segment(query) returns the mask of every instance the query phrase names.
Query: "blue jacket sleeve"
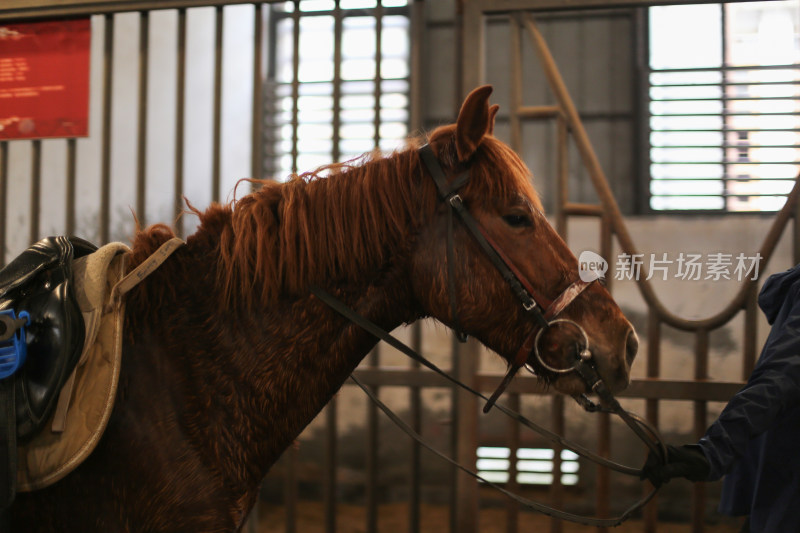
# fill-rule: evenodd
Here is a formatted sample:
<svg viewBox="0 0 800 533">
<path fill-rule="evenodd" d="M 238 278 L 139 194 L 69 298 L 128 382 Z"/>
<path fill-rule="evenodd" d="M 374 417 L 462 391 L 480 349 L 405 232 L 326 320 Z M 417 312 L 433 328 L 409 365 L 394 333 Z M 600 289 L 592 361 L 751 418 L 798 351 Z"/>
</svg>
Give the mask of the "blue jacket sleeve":
<svg viewBox="0 0 800 533">
<path fill-rule="evenodd" d="M 781 414 L 800 403 L 800 299 L 795 286 L 791 288 L 792 294 L 787 298 L 779 320 L 774 325 L 754 371 L 743 389 L 733 397 L 699 443 L 710 464 L 709 481 L 717 480 L 727 473 L 738 457 L 742 456 L 749 441 L 770 428 Z"/>
</svg>

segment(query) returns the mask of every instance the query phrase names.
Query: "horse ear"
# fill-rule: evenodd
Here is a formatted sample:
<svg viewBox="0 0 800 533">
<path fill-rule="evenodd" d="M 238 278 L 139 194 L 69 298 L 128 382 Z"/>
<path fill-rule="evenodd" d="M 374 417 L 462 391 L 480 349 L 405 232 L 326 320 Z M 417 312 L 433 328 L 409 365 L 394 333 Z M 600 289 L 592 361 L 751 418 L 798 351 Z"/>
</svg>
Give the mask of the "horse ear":
<svg viewBox="0 0 800 533">
<path fill-rule="evenodd" d="M 456 125 L 456 142 L 457 154 L 460 161 L 466 161 L 475 151 L 485 135 L 491 132 L 493 125 L 494 114 L 490 109 L 488 100 L 493 88 L 489 84 L 475 89 L 466 97 L 459 113 Z"/>
<path fill-rule="evenodd" d="M 495 123 L 495 119 L 498 112 L 500 106 L 497 103 L 489 107 L 489 125 L 488 134 L 493 136 L 493 132 Z"/>
</svg>

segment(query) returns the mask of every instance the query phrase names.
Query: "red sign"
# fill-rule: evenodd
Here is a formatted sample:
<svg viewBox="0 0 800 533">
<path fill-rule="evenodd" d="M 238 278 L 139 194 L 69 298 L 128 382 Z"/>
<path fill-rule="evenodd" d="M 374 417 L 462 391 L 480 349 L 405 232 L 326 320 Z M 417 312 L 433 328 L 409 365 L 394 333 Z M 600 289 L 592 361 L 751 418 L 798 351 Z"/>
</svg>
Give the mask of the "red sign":
<svg viewBox="0 0 800 533">
<path fill-rule="evenodd" d="M 9 139 L 88 136 L 90 44 L 91 27 L 89 18 L 81 19 L 0 25 L 0 139 Z"/>
</svg>

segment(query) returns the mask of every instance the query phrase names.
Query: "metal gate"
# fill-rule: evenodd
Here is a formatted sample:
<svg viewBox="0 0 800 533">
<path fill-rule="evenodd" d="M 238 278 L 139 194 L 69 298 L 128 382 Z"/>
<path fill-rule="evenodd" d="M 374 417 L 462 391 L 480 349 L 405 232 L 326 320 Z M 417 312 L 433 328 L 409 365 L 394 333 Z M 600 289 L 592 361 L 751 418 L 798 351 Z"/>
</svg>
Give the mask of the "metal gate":
<svg viewBox="0 0 800 533">
<path fill-rule="evenodd" d="M 133 231 L 132 208 L 141 224 L 174 219 L 179 235 L 191 232 L 191 221 L 181 218 L 184 194 L 201 203 L 224 200 L 238 178 L 266 176 L 274 167 L 274 126 L 264 95 L 274 91 L 268 66 L 268 35 L 273 29 L 269 3 L 232 1 L 140 0 L 61 2 L 42 0 L 6 0 L 0 10 L 0 21 L 91 15 L 94 27 L 92 114 L 89 139 L 0 141 L 0 265 L 31 242 L 48 233 L 76 233 L 99 242 L 126 238 Z M 615 235 L 622 250 L 634 254 L 636 249 L 577 112 L 534 20 L 523 12 L 529 2 L 504 2 L 502 11 L 490 0 L 463 2 L 462 57 L 458 64 L 463 82 L 461 95 L 484 80 L 486 17 L 506 17 L 511 37 L 513 108 L 510 118 L 512 146 L 521 151 L 525 145 L 521 124 L 537 118 L 555 122 L 557 131 L 558 193 L 554 222 L 563 235 L 570 217 L 589 217 L 599 220 L 601 254 L 610 258 Z M 709 334 L 743 311 L 746 332 L 740 364 L 742 380 L 750 373 L 756 354 L 755 283 L 746 283 L 722 313 L 704 320 L 685 320 L 667 311 L 646 281 L 639 288 L 650 308 L 646 324 L 646 378 L 634 380 L 625 398 L 641 401 L 650 420 L 658 424 L 661 403 L 670 400 L 691 401 L 696 435 L 705 429 L 708 402 L 727 400 L 742 383 L 708 381 Z M 514 453 L 527 439 L 515 426 L 487 431 L 474 399 L 453 391 L 428 372 L 379 349 L 357 369 L 358 378 L 378 392 L 403 396 L 402 406 L 413 429 L 434 434 L 462 464 L 476 464 L 478 446 L 487 442 L 504 444 Z M 324 531 L 335 532 L 344 479 L 341 470 L 343 409 L 356 404 L 347 398 L 353 388 L 347 387 L 326 409 L 318 426 L 323 457 L 321 470 L 303 474 L 299 459 L 304 452 L 290 447 L 265 484 L 280 487 L 278 497 L 287 533 L 301 530 L 298 486 L 309 477 L 321 487 Z M 481 366 L 481 348 L 472 343 L 460 346 L 443 333 L 417 325 L 402 332 L 416 350 L 431 351 L 463 381 L 487 392 L 495 388 L 501 376 Z M 378 489 L 387 467 L 379 462 L 380 421 L 376 408 L 361 401 L 366 449 L 362 469 L 349 484 L 363 487 L 365 531 L 378 531 L 382 499 Z M 496 504 L 474 481 L 446 469 L 443 494 L 435 496 L 448 506 L 450 531 L 477 531 L 480 503 Z M 661 332 L 665 324 L 694 335 L 694 380 L 659 379 Z M 406 452 L 402 492 L 406 504 L 404 530 L 420 532 L 425 516 L 424 456 L 416 443 L 402 444 Z M 409 132 L 421 129 L 423 12 L 428 2 L 410 1 L 407 11 L 410 22 Z M 557 103 L 533 107 L 521 101 L 522 60 L 519 54 L 524 42 L 533 43 Z M 549 395 L 534 379 L 519 376 L 509 390 L 511 407 L 542 397 L 551 426 L 563 432 L 570 408 L 561 396 Z M 568 142 L 571 138 L 600 201 L 596 204 L 570 202 Z M 300 0 L 283 17 L 291 22 L 294 77 L 288 86 L 292 100 L 287 125 L 297 142 L 299 81 L 297 77 Z M 760 249 L 766 260 L 772 253 L 784 227 L 794 220 L 794 261 L 798 261 L 796 188 Z M 611 481 L 599 471 L 593 486 L 596 513 L 609 513 Z M 595 430 L 600 451 L 611 452 L 613 424 L 600 414 Z M 240 90 L 238 122 L 231 126 L 223 92 Z M 703 531 L 703 486 L 694 489 L 694 531 Z M 553 504 L 568 503 L 569 496 L 558 476 L 554 476 L 549 498 Z M 238 78 L 226 78 L 231 43 L 238 43 Z M 344 13 L 339 0 L 331 0 L 334 31 L 341 35 Z M 520 509 L 507 506 L 506 531 L 519 531 Z M 434 395 L 446 417 L 432 421 L 425 407 Z M 334 107 L 341 104 L 341 77 L 334 72 L 332 82 Z M 656 505 L 649 506 L 643 528 L 656 531 Z M 379 2 L 364 12 L 374 18 L 377 33 L 384 10 Z M 211 59 L 200 65 L 192 61 L 198 47 Z M 558 473 L 562 457 L 555 449 L 551 468 Z M 375 80 L 375 102 L 380 101 L 380 69 Z M 246 21 L 232 30 L 225 22 L 235 18 Z M 118 69 L 123 62 L 136 64 L 130 72 Z M 288 150 L 296 167 L 296 144 Z M 376 112 L 375 132 L 381 126 Z M 332 54 L 341 59 L 339 47 Z"/>
<path fill-rule="evenodd" d="M 512 146 L 519 154 L 524 152 L 523 124 L 533 121 L 549 121 L 555 124 L 556 198 L 554 214 L 556 228 L 566 240 L 568 221 L 578 218 L 596 219 L 599 224 L 599 252 L 605 258 L 613 257 L 615 239 L 621 253 L 634 256 L 638 251 L 575 105 L 565 85 L 552 54 L 535 19 L 538 11 L 576 6 L 556 0 L 552 2 L 506 2 L 501 6 L 489 0 L 476 0 L 465 5 L 464 32 L 473 37 L 464 44 L 464 63 L 477 66 L 464 72 L 464 87 L 472 87 L 485 81 L 488 22 L 501 20 L 510 33 L 508 55 L 510 59 L 509 84 L 511 93 L 510 138 Z M 638 332 L 644 337 L 646 377 L 634 381 L 622 395 L 627 399 L 643 399 L 647 419 L 659 428 L 661 406 L 668 401 L 686 401 L 691 407 L 693 439 L 701 438 L 712 419 L 707 411 L 710 402 L 725 403 L 742 386 L 751 372 L 757 356 L 757 282 L 751 278 L 742 282 L 731 301 L 720 311 L 704 319 L 684 319 L 668 309 L 656 293 L 649 279 L 636 279 L 636 285 L 647 307 L 645 330 Z M 710 333 L 743 316 L 743 337 L 739 364 L 741 381 L 715 380 L 709 369 Z M 665 326 L 690 333 L 693 338 L 693 380 L 678 380 L 661 377 L 661 357 Z M 800 261 L 800 220 L 798 216 L 798 195 L 800 188 L 798 178 L 783 208 L 777 215 L 758 249 L 764 266 L 769 262 L 786 227 L 792 225 L 793 265 Z M 598 200 L 594 203 L 576 203 L 570 193 L 570 150 L 572 146 Z M 552 104 L 540 105 L 523 101 L 523 71 L 540 68 L 552 98 Z M 698 482 L 691 489 L 691 531 L 704 531 L 706 511 L 706 485 Z M 610 516 L 612 487 L 608 472 L 600 471 L 596 477 L 594 510 L 601 516 Z M 607 456 L 611 453 L 613 440 L 610 419 L 602 414 L 596 437 L 598 449 Z M 658 531 L 658 502 L 657 498 L 645 508 L 642 527 L 647 532 Z M 563 432 L 565 419 L 563 399 L 553 396 L 551 428 Z M 516 378 L 514 391 L 522 395 L 537 393 L 537 387 L 532 379 Z M 474 380 L 481 390 L 492 391 L 499 377 L 476 372 Z M 564 490 L 558 479 L 554 479 L 550 497 L 555 505 L 564 504 Z M 519 508 L 511 505 L 508 510 L 507 531 L 517 531 Z M 463 498 L 462 509 L 478 509 L 478 493 L 474 490 Z M 519 440 L 517 430 L 510 433 L 509 447 Z M 562 531 L 562 525 L 553 519 L 551 531 Z M 596 2 L 584 2 L 583 7 L 600 7 Z M 467 456 L 461 458 L 466 464 L 472 459 Z M 467 449 L 474 449 L 478 442 L 474 441 Z M 523 50 L 534 53 L 524 58 Z M 473 527 L 459 531 L 477 531 Z M 464 523 L 475 523 L 474 518 Z"/>
</svg>

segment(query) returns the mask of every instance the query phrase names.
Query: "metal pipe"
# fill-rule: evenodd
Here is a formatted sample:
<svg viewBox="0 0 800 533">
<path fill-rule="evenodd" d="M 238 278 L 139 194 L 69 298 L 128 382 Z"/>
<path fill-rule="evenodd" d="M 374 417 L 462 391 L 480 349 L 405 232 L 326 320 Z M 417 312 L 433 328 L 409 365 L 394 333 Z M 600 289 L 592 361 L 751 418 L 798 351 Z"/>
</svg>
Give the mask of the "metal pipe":
<svg viewBox="0 0 800 533">
<path fill-rule="evenodd" d="M 176 83 L 175 126 L 175 169 L 173 187 L 173 197 L 175 228 L 177 236 L 182 237 L 184 233 L 184 224 L 180 216 L 183 211 L 184 167 L 185 119 L 185 92 L 186 70 L 186 9 L 178 9 L 177 32 Z"/>
<path fill-rule="evenodd" d="M 7 225 L 8 183 L 8 142 L 3 140 L 0 144 L 0 268 L 6 265 L 5 261 L 7 241 Z"/>
<path fill-rule="evenodd" d="M 110 238 L 110 188 L 111 178 L 110 174 L 111 144 L 111 137 L 113 73 L 114 35 L 114 15 L 108 14 L 104 19 L 103 89 L 101 156 L 101 184 L 99 230 L 100 240 L 103 244 L 109 242 Z"/>
<path fill-rule="evenodd" d="M 251 153 L 251 179 L 263 179 L 263 142 L 264 96 L 263 91 L 265 71 L 264 60 L 264 19 L 263 4 L 259 2 L 254 5 L 253 65 L 252 108 Z"/>
<path fill-rule="evenodd" d="M 146 166 L 147 144 L 147 123 L 149 56 L 149 12 L 143 10 L 140 14 L 139 50 L 139 74 L 137 140 L 137 177 L 136 200 L 136 213 L 138 220 L 142 227 L 146 226 Z"/>
<path fill-rule="evenodd" d="M 33 243 L 39 240 L 40 236 L 41 174 L 41 140 L 36 140 L 31 141 L 32 157 L 30 200 L 29 206 L 30 214 L 29 239 L 29 243 Z"/>
<path fill-rule="evenodd" d="M 223 48 L 224 9 L 222 5 L 216 8 L 215 27 L 214 83 L 213 104 L 213 130 L 212 153 L 212 181 L 211 200 L 218 203 L 220 198 L 221 178 L 221 133 L 222 91 L 222 70 Z"/>
<path fill-rule="evenodd" d="M 75 138 L 68 138 L 67 143 L 66 179 L 65 204 L 66 202 L 65 214 L 66 212 L 65 229 L 67 235 L 74 235 L 76 230 L 76 210 L 75 206 L 76 200 L 76 158 L 77 144 Z"/>
</svg>

